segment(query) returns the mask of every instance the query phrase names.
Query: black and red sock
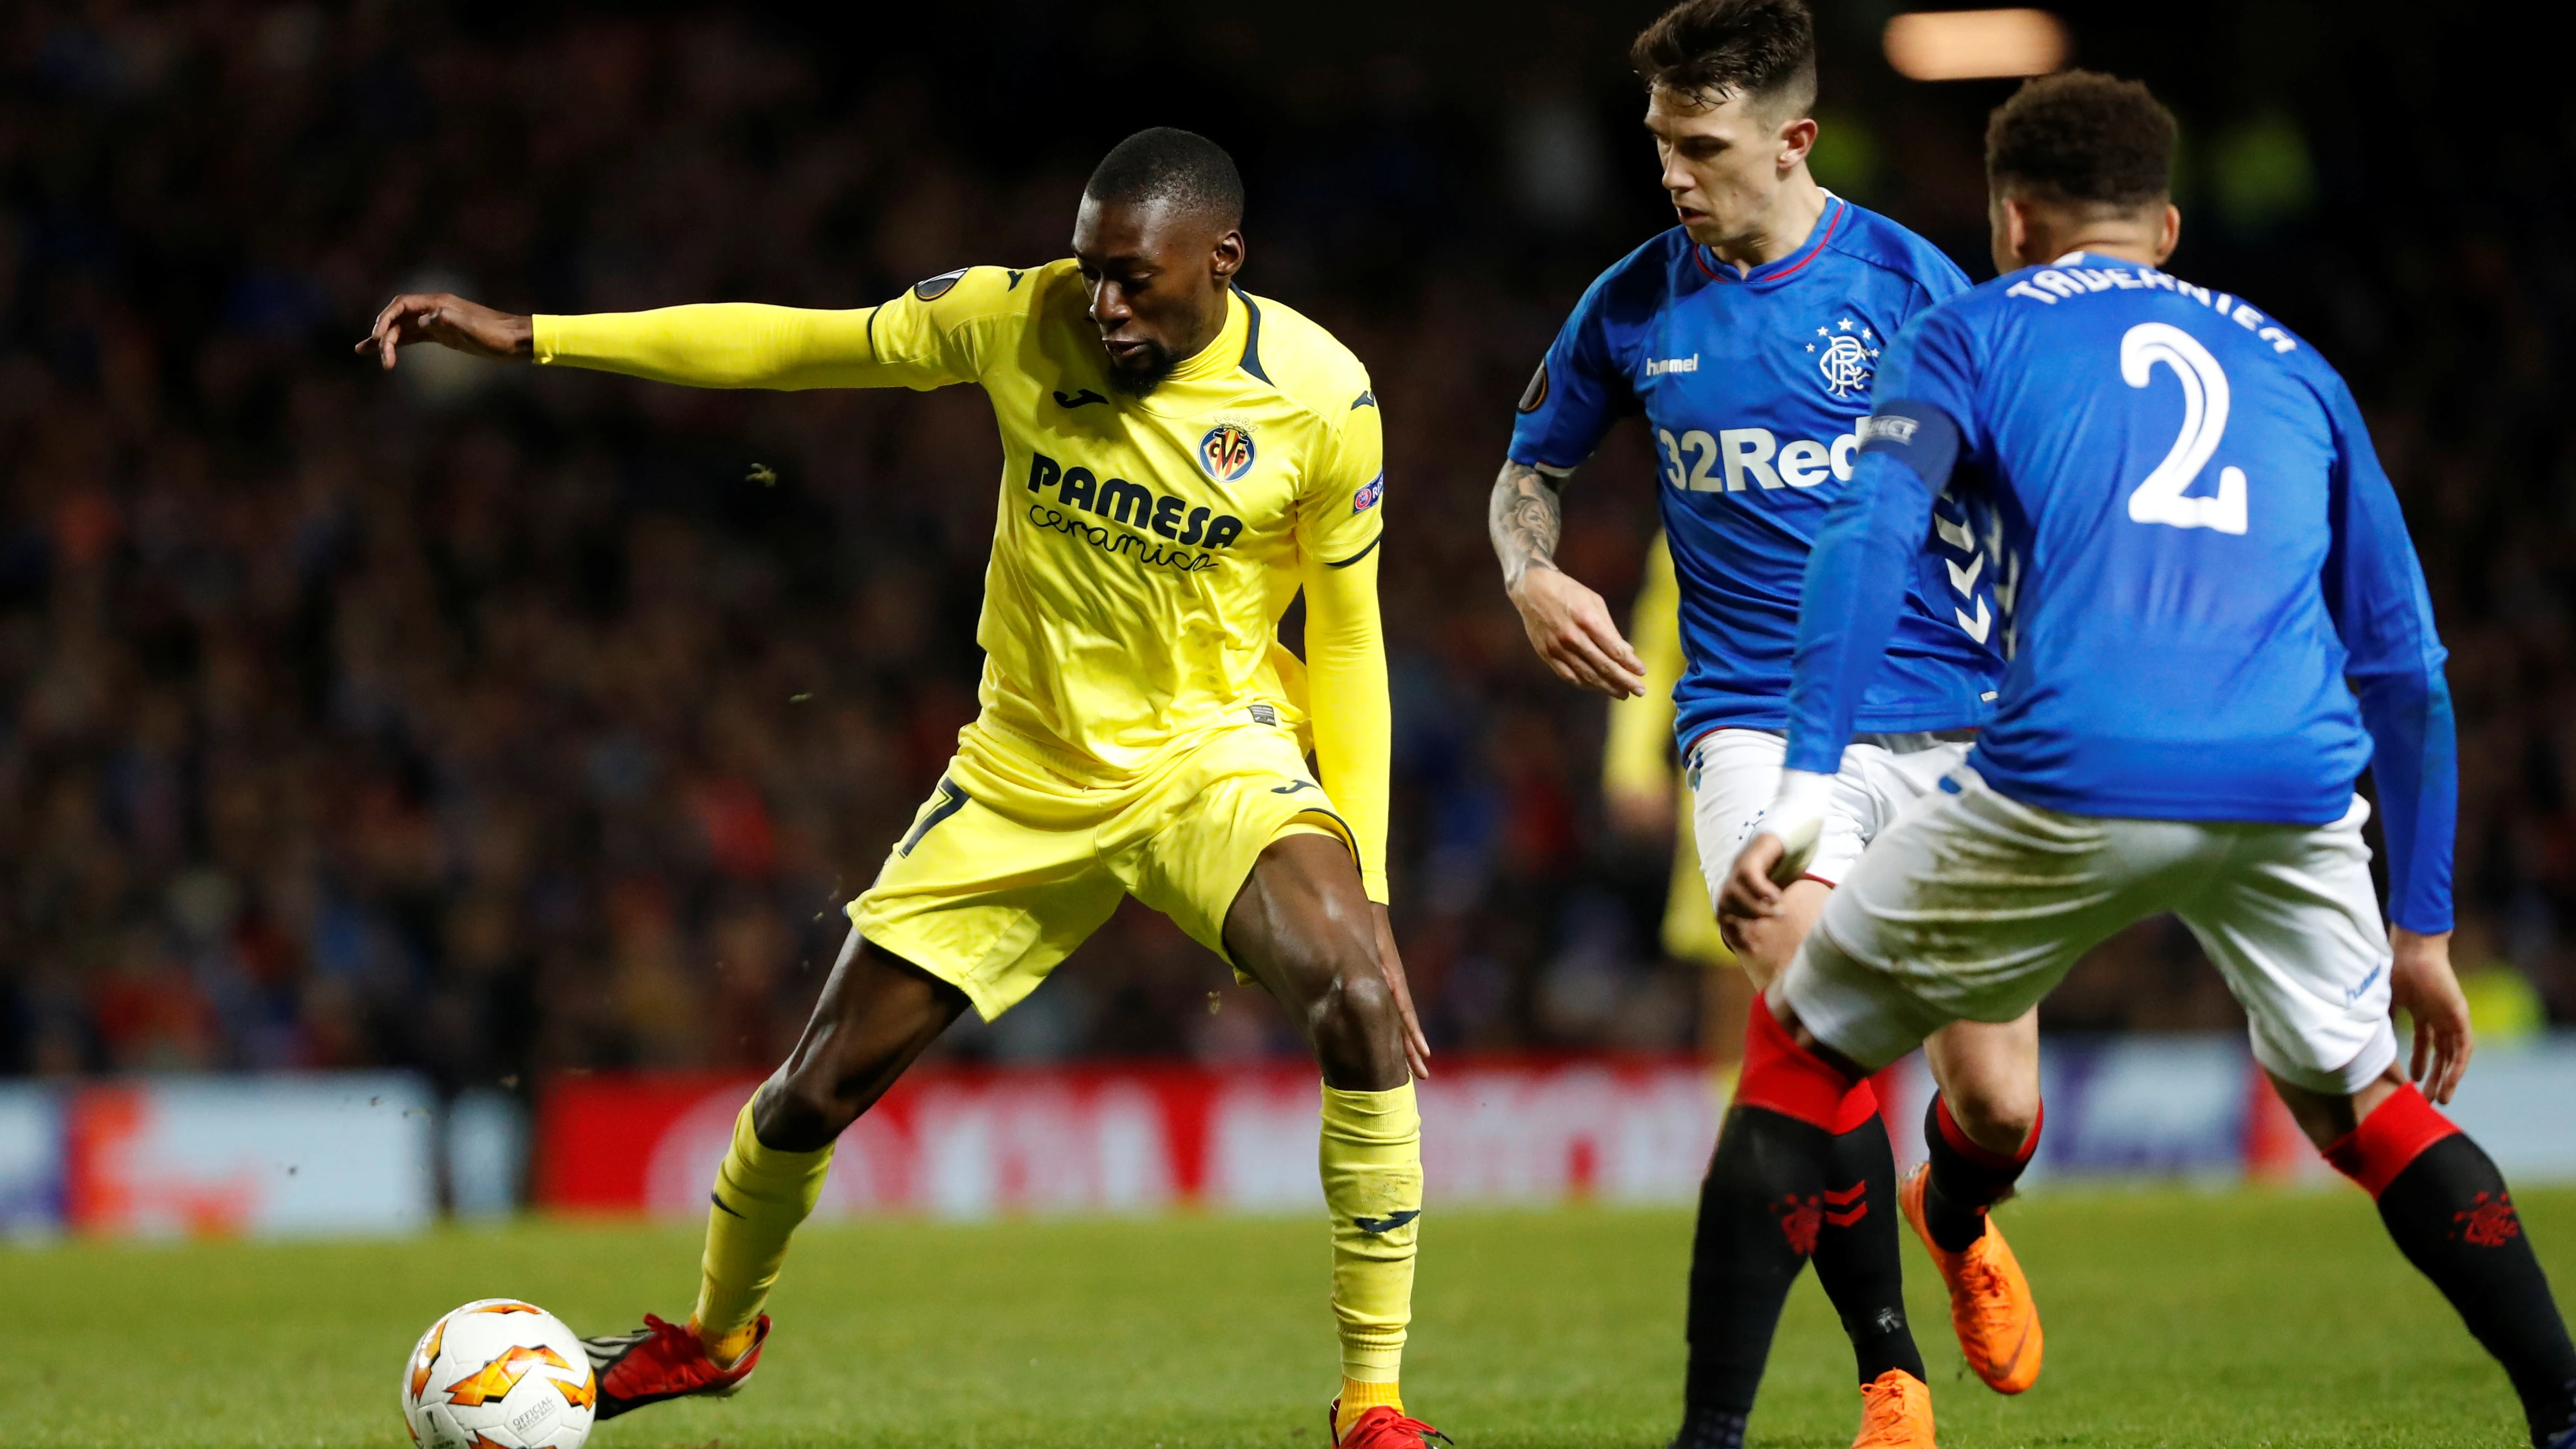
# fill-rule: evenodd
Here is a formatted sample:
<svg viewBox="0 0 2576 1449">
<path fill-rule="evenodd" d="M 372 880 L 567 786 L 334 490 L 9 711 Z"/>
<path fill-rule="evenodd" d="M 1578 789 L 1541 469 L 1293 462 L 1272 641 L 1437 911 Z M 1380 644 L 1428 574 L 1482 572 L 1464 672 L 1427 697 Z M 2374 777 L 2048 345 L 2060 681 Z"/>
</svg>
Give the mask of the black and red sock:
<svg viewBox="0 0 2576 1449">
<path fill-rule="evenodd" d="M 1695 1232 L 1687 1321 L 1689 1347 L 1684 1423 L 1676 1449 L 1729 1449 L 1740 1444 L 1785 1297 L 1825 1231 L 1825 1199 L 1840 1113 L 1856 1082 L 1815 1053 L 1800 1049 L 1758 998 L 1753 1006 L 1735 1104 L 1727 1114 L 1703 1189 Z"/>
<path fill-rule="evenodd" d="M 1988 1209 L 2009 1195 L 2034 1155 L 2044 1118 L 2044 1110 L 2017 1151 L 2007 1155 L 1982 1146 L 1970 1138 L 1952 1116 L 1943 1097 L 1937 1093 L 1927 1108 L 1924 1129 L 1930 1167 L 1924 1206 L 1927 1230 L 1935 1243 L 1945 1251 L 1960 1252 L 1973 1245 L 1986 1232 Z"/>
<path fill-rule="evenodd" d="M 2544 1445 L 2576 1428 L 2576 1353 L 2500 1172 L 2483 1151 L 2408 1084 L 2326 1151 L 2327 1160 L 2372 1193 L 2388 1230 L 2404 1255 L 2452 1302 L 2470 1332 L 2505 1369 L 2523 1406 L 2534 1445 Z"/>
<path fill-rule="evenodd" d="M 1858 1380 L 1864 1386 L 1890 1370 L 1901 1369 L 1921 1381 L 1927 1372 L 1905 1315 L 1893 1150 L 1872 1085 L 1864 1081 L 1849 1092 L 1837 1118 L 1838 1131 L 1828 1144 L 1825 1183 L 1820 1202 L 1822 1223 L 1813 1256 L 1814 1268 L 1852 1344 Z"/>
</svg>

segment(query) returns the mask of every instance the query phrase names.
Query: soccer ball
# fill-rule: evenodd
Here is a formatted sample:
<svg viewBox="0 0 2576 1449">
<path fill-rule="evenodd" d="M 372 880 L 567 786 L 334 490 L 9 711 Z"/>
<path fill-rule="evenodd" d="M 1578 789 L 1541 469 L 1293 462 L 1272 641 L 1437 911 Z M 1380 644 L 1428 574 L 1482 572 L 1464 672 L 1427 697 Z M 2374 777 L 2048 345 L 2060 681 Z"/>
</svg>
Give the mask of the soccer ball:
<svg viewBox="0 0 2576 1449">
<path fill-rule="evenodd" d="M 463 1305 L 430 1326 L 406 1363 L 400 1387 L 403 1415 L 414 1442 L 428 1449 L 581 1449 L 594 1424 L 597 1384 L 584 1347 L 567 1324 L 532 1304 L 511 1299 L 485 1299 Z"/>
</svg>

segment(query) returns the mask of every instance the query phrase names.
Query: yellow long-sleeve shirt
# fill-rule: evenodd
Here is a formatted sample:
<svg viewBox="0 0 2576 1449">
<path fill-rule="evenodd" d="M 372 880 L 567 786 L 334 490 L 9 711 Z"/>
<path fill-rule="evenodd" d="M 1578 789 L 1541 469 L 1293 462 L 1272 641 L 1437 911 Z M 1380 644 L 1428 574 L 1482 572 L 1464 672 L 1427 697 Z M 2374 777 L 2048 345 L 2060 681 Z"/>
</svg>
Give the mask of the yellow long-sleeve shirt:
<svg viewBox="0 0 2576 1449">
<path fill-rule="evenodd" d="M 1605 747 L 1603 782 L 1605 793 L 1624 793 L 1661 798 L 1671 795 L 1675 775 L 1673 729 L 1676 710 L 1672 695 L 1686 667 L 1678 619 L 1679 595 L 1675 570 L 1664 535 L 1659 532 L 1650 544 L 1632 614 L 1629 639 L 1644 666 L 1644 694 L 1611 703 Z"/>
<path fill-rule="evenodd" d="M 1629 638 L 1645 667 L 1645 694 L 1611 703 L 1602 781 L 1605 795 L 1624 795 L 1677 804 L 1673 864 L 1661 941 L 1674 957 L 1717 965 L 1733 964 L 1734 957 L 1719 935 L 1701 869 L 1689 790 L 1677 788 L 1673 732 L 1676 709 L 1672 695 L 1687 665 L 1680 636 L 1678 581 L 1665 537 L 1659 532 L 1650 546 L 1633 609 Z"/>
<path fill-rule="evenodd" d="M 1027 270 L 979 266 L 928 280 L 882 306 L 835 313 L 736 303 L 535 319 L 536 360 L 697 386 L 783 389 L 980 384 L 992 401 L 1004 448 L 999 510 L 977 638 L 987 655 L 979 693 L 983 725 L 1025 743 L 1077 781 L 1118 784 L 1199 732 L 1239 722 L 1259 706 L 1307 729 L 1321 780 L 1355 838 L 1368 895 L 1385 902 L 1390 709 L 1376 584 L 1383 484 L 1380 412 L 1361 363 L 1318 325 L 1280 304 L 1236 291 L 1221 334 L 1143 399 L 1114 390 L 1074 261 Z M 1308 600 L 1304 666 L 1277 643 L 1276 624 L 1302 587 Z"/>
</svg>

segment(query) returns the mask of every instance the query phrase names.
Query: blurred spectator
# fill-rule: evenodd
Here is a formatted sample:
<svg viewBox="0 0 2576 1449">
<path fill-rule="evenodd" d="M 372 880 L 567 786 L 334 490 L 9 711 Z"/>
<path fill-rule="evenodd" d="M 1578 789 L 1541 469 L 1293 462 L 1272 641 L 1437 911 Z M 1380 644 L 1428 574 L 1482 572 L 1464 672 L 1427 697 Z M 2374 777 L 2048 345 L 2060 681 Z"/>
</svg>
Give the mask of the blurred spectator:
<svg viewBox="0 0 2576 1449">
<path fill-rule="evenodd" d="M 616 309 L 727 297 L 855 307 L 957 263 L 1057 256 L 1090 161 L 1134 124 L 1190 123 L 1233 146 L 1251 175 L 1251 285 L 1315 314 L 1360 352 L 1386 405 L 1394 530 L 1384 585 L 1396 664 L 1399 923 L 1427 1021 L 1443 1046 L 1675 1046 L 1688 1037 L 1694 973 L 1652 956 L 1663 869 L 1605 844 L 1594 787 L 1602 713 L 1535 665 L 1493 580 L 1482 507 L 1522 380 L 1589 276 L 1666 222 L 1619 51 L 1653 5 L 1379 13 L 1357 28 L 1295 12 L 1104 17 L 1005 4 L 962 33 L 657 6 L 646 12 L 406 3 L 146 6 L 35 1 L 0 11 L 0 1072 L 411 1064 L 452 1088 L 580 1066 L 765 1066 L 790 1046 L 846 929 L 837 908 L 868 880 L 973 711 L 975 617 L 998 458 L 983 400 L 969 393 L 716 395 L 415 353 L 388 379 L 346 350 L 391 290 L 434 283 L 520 309 Z M 2554 218 L 2571 180 L 2554 84 L 2473 46 L 2498 28 L 2368 4 L 2324 27 L 2262 2 L 2076 27 L 2085 62 L 2149 76 L 2206 138 L 2177 271 L 2257 297 L 2347 369 L 2412 513 L 2453 653 L 2464 745 L 2461 883 L 2491 960 L 2554 1018 L 2576 1011 L 2564 922 L 2576 902 L 2576 465 L 2555 357 L 2576 285 Z M 1232 1059 L 1294 1046 L 1279 1016 L 1165 922 L 1131 906 L 1012 1018 L 958 1029 L 944 1049 L 1012 1061 L 1104 1052 Z M 1877 64 L 1870 8 L 1825 6 L 1831 183 L 1921 228 L 1985 275 L 1979 126 L 2003 86 L 1909 86 Z M 2051 1019 L 2092 1028 L 2225 1026 L 2233 1009 L 2182 931 L 2150 922 L 2080 968 Z M 1622 433 L 1583 478 L 1562 555 L 1619 604 L 1652 529 L 1652 458 Z M 2489 144 L 2463 155 L 2450 119 L 2474 98 Z"/>
</svg>

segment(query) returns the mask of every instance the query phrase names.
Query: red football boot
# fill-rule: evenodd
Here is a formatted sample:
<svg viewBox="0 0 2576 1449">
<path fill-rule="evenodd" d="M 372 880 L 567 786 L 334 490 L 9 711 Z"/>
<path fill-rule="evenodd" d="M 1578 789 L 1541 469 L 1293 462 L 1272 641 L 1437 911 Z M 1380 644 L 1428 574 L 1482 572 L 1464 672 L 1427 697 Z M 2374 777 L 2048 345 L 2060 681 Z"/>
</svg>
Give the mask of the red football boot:
<svg viewBox="0 0 2576 1449">
<path fill-rule="evenodd" d="M 1338 1449 L 1427 1449 L 1435 1443 L 1454 1446 L 1454 1441 L 1428 1424 L 1406 1416 L 1392 1406 L 1380 1405 L 1364 1412 L 1348 1431 L 1337 1438 Z M 1338 1417 L 1339 1401 L 1336 1397 L 1328 1411 L 1328 1440 L 1333 1439 Z"/>
<path fill-rule="evenodd" d="M 758 1319 L 753 1344 L 730 1368 L 719 1368 L 711 1359 L 694 1331 L 647 1313 L 644 1328 L 633 1333 L 582 1339 L 598 1382 L 597 1418 L 603 1420 L 655 1403 L 695 1395 L 723 1397 L 739 1391 L 754 1370 L 771 1324 L 766 1314 Z"/>
</svg>

